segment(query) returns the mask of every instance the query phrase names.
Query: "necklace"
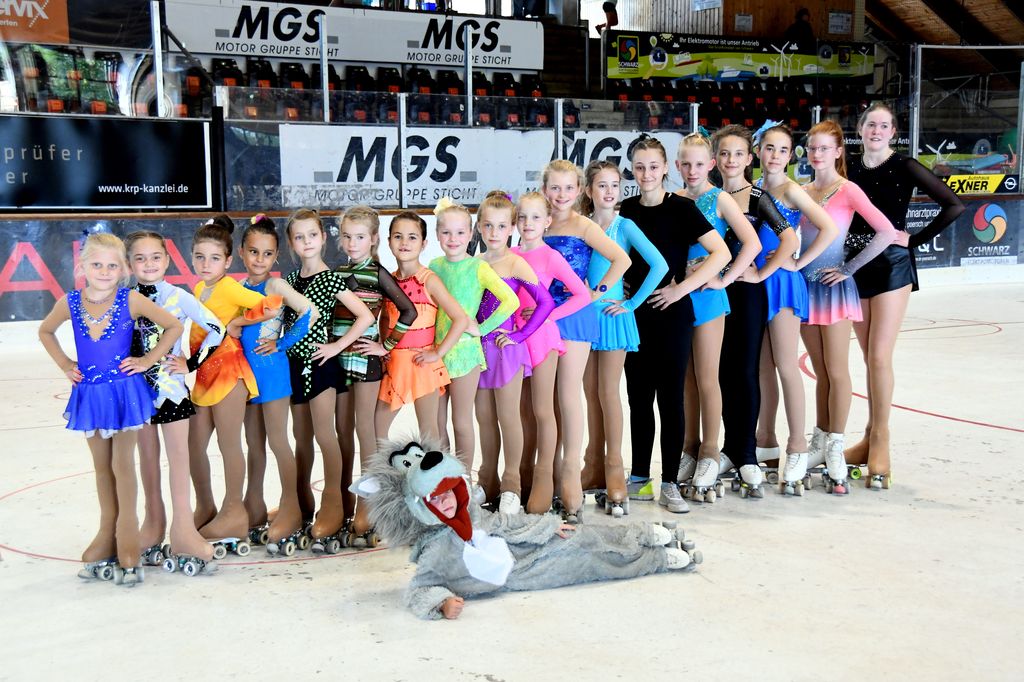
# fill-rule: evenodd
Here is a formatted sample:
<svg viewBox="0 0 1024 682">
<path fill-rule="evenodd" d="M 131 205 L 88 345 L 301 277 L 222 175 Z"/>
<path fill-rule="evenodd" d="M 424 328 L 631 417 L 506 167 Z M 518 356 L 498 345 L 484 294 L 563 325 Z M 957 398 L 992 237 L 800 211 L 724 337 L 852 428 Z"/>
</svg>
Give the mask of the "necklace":
<svg viewBox="0 0 1024 682">
<path fill-rule="evenodd" d="M 730 195 L 737 194 L 746 190 L 752 187 L 752 184 L 748 184 L 736 190 L 729 190 L 728 192 Z"/>
<path fill-rule="evenodd" d="M 894 153 L 893 150 L 890 149 L 886 157 L 877 163 L 873 164 L 868 163 L 865 156 L 861 155 L 861 165 L 867 170 L 872 170 L 882 165 L 892 157 Z"/>
<path fill-rule="evenodd" d="M 95 305 L 101 305 L 111 300 L 115 296 L 117 292 L 115 291 L 111 293 L 104 298 L 99 300 L 94 300 L 85 295 L 83 290 L 82 298 L 89 303 Z"/>
<path fill-rule="evenodd" d="M 87 323 L 96 326 L 101 324 L 108 319 L 114 306 L 110 306 L 99 318 L 95 317 L 82 307 L 82 314 Z"/>
</svg>

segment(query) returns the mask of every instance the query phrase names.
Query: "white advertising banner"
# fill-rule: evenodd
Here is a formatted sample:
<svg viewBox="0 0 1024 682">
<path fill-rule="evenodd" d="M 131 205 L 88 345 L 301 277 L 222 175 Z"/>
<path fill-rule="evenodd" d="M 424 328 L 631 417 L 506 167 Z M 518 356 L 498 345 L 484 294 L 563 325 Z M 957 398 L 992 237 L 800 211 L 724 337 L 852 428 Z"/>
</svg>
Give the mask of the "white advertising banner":
<svg viewBox="0 0 1024 682">
<path fill-rule="evenodd" d="M 467 16 L 298 5 L 240 0 L 166 0 L 165 5 L 167 27 L 193 53 L 291 59 L 320 59 L 320 16 L 325 19 L 327 56 L 331 60 L 384 63 L 403 63 L 454 68 L 463 65 L 466 27 L 472 30 L 472 62 L 478 68 L 538 70 L 543 68 L 543 29 L 540 23 Z"/>
<path fill-rule="evenodd" d="M 552 130 L 529 131 L 439 127 L 435 128 L 408 128 L 405 133 L 406 162 L 404 192 L 405 205 L 414 207 L 433 206 L 443 195 L 470 206 L 475 206 L 494 188 L 517 194 L 539 187 L 541 169 L 552 157 L 554 139 Z M 378 206 L 395 206 L 400 203 L 398 178 L 401 165 L 397 128 L 381 126 L 332 126 L 297 124 L 280 126 L 281 193 L 284 207 L 293 208 L 305 206 L 336 208 L 362 203 Z"/>
</svg>

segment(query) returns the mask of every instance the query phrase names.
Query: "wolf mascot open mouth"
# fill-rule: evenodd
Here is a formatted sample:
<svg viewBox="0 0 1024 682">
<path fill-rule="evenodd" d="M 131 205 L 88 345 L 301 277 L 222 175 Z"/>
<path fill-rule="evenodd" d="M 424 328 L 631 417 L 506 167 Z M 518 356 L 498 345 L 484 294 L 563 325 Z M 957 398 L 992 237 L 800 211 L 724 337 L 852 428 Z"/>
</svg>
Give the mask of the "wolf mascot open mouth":
<svg viewBox="0 0 1024 682">
<path fill-rule="evenodd" d="M 392 546 L 412 545 L 411 559 L 418 569 L 405 594 L 405 604 L 420 618 L 441 619 L 444 602 L 449 598 L 482 596 L 505 590 L 516 591 L 546 589 L 593 581 L 629 578 L 676 569 L 691 568 L 702 558 L 689 541 L 680 549 L 681 534 L 651 523 L 587 524 L 567 528 L 556 515 L 494 514 L 483 510 L 471 500 L 465 469 L 459 460 L 429 441 L 412 438 L 399 441 L 381 441 L 368 470 L 350 489 L 368 500 L 370 520 L 377 532 Z"/>
</svg>

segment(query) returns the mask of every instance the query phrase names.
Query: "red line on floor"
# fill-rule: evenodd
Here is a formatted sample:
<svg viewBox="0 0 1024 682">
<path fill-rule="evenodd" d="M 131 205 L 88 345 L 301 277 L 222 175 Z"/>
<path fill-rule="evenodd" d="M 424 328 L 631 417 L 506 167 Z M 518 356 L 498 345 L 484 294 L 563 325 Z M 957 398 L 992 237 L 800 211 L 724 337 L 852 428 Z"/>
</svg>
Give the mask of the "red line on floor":
<svg viewBox="0 0 1024 682">
<path fill-rule="evenodd" d="M 891 407 L 914 413 L 938 418 L 956 422 L 969 424 L 983 427 L 1020 433 L 1024 433 L 1024 429 L 971 420 L 956 417 L 927 411 L 897 404 L 893 404 Z M 799 363 L 802 372 L 811 379 L 816 381 L 816 376 L 808 365 L 809 359 L 809 354 L 805 352 L 800 356 Z M 867 396 L 853 391 L 853 395 L 866 400 Z"/>
</svg>

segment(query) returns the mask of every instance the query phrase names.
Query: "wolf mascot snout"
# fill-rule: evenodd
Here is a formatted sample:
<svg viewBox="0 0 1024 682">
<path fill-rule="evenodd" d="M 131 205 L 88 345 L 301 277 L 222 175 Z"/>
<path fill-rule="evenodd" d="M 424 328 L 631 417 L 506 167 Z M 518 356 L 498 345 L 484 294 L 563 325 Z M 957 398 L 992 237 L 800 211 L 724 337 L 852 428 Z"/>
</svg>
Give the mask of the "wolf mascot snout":
<svg viewBox="0 0 1024 682">
<path fill-rule="evenodd" d="M 644 523 L 587 524 L 567 528 L 557 515 L 491 514 L 472 501 L 463 464 L 433 442 L 413 438 L 381 442 L 367 472 L 352 485 L 352 491 L 368 499 L 370 519 L 377 533 L 392 546 L 412 545 L 411 559 L 418 569 L 405 594 L 405 604 L 420 618 L 441 619 L 444 601 L 457 596 L 469 598 L 506 590 L 517 591 L 545 589 L 593 581 L 629 578 L 676 569 L 691 568 L 702 559 L 687 541 L 687 551 L 680 550 L 681 535 L 656 524 Z"/>
</svg>

